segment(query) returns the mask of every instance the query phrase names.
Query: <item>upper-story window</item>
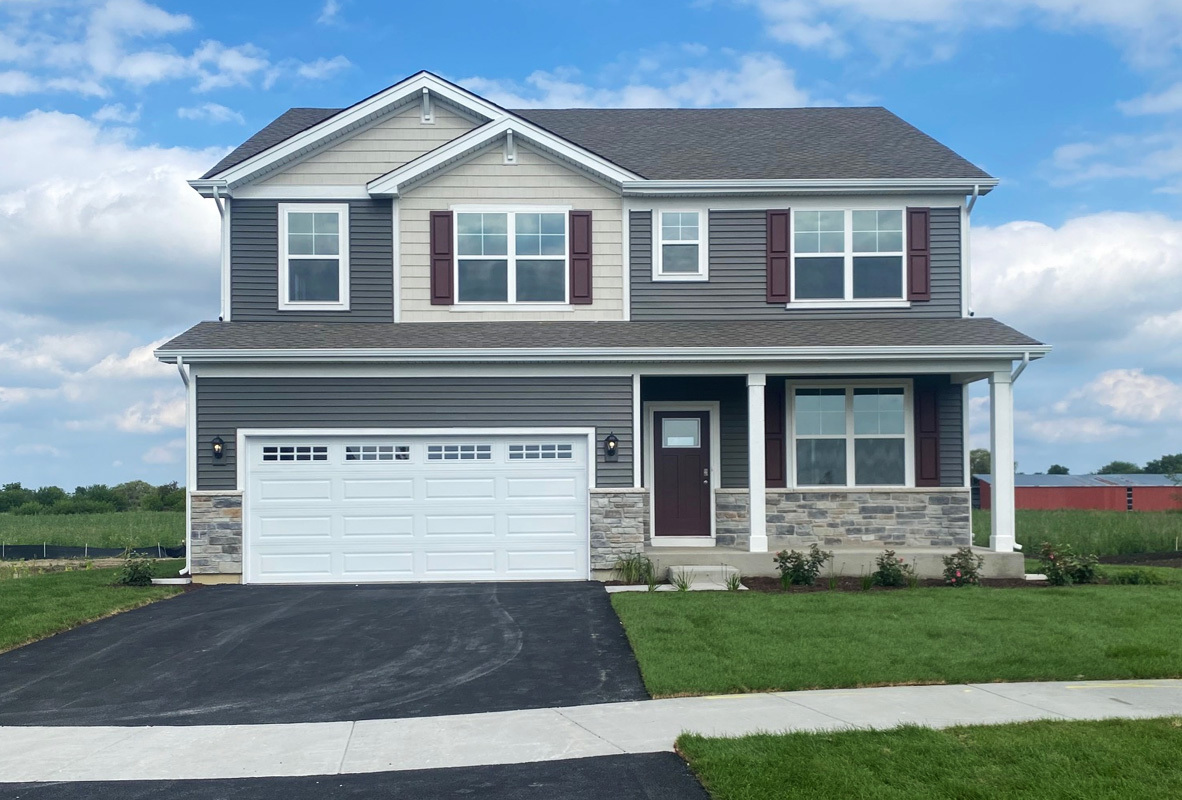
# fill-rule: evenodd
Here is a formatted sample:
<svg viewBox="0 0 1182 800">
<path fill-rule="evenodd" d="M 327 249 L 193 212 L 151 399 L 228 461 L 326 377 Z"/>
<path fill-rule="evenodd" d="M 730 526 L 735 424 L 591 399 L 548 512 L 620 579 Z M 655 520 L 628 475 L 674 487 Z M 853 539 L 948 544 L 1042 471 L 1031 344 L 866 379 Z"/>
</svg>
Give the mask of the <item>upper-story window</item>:
<svg viewBox="0 0 1182 800">
<path fill-rule="evenodd" d="M 456 216 L 456 277 L 458 303 L 566 303 L 568 299 L 568 213 L 564 210 L 539 209 L 504 211 L 457 211 Z"/>
<path fill-rule="evenodd" d="M 280 286 L 279 309 L 284 310 L 349 310 L 349 221 L 347 204 L 300 204 L 279 204 L 279 282 Z"/>
<path fill-rule="evenodd" d="M 905 301 L 903 214 L 901 209 L 884 210 L 795 210 L 794 215 L 792 297 L 794 301 L 807 302 Z"/>
<path fill-rule="evenodd" d="M 700 211 L 659 211 L 654 280 L 702 281 L 708 279 L 708 271 L 705 242 L 705 213 Z"/>
</svg>

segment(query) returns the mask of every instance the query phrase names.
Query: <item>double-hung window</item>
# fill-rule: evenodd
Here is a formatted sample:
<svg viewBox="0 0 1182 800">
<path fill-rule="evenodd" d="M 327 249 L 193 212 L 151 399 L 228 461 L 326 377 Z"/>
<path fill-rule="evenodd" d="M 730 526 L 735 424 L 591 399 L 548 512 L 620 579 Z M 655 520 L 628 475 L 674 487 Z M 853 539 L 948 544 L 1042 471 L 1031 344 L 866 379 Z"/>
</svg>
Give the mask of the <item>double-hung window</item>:
<svg viewBox="0 0 1182 800">
<path fill-rule="evenodd" d="M 883 210 L 794 210 L 792 300 L 800 302 L 860 302 L 871 304 L 892 301 L 905 302 L 903 212 L 900 208 Z"/>
<path fill-rule="evenodd" d="M 909 486 L 912 472 L 908 406 L 909 400 L 906 386 L 797 387 L 792 390 L 792 451 L 796 486 Z"/>
<path fill-rule="evenodd" d="M 457 302 L 462 303 L 568 303 L 568 211 L 542 209 L 507 211 L 456 211 L 456 272 Z"/>
<path fill-rule="evenodd" d="M 279 204 L 279 309 L 284 310 L 349 310 L 349 217 L 347 204 L 300 204 Z"/>
<path fill-rule="evenodd" d="M 657 246 L 655 250 L 657 255 L 654 272 L 654 280 L 702 281 L 708 279 L 705 241 L 706 213 L 697 211 L 660 211 L 657 227 Z"/>
</svg>

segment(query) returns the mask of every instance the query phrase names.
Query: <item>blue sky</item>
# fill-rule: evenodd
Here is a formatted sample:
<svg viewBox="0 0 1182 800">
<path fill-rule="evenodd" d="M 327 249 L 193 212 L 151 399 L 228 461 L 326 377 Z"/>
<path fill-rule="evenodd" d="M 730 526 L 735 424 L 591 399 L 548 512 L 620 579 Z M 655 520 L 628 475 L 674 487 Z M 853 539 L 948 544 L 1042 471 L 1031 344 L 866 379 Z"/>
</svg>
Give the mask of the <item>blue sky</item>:
<svg viewBox="0 0 1182 800">
<path fill-rule="evenodd" d="M 974 308 L 1055 344 L 1055 354 L 1027 371 L 1017 386 L 1019 469 L 1037 472 L 1058 461 L 1081 473 L 1118 457 L 1139 462 L 1182 449 L 1182 8 L 1177 0 L 702 0 L 695 2 L 534 2 L 402 4 L 336 0 L 182 3 L 139 0 L 0 0 L 0 356 L 0 482 L 75 484 L 183 477 L 183 400 L 175 370 L 153 363 L 151 345 L 217 313 L 216 211 L 183 184 L 289 106 L 346 106 L 419 69 L 430 69 L 502 104 L 567 107 L 641 105 L 715 106 L 884 105 L 1001 178 L 1002 186 L 978 204 L 973 216 Z M 973 444 L 985 443 L 987 407 L 979 390 L 973 400 Z M 447 36 L 437 17 L 446 9 Z"/>
</svg>

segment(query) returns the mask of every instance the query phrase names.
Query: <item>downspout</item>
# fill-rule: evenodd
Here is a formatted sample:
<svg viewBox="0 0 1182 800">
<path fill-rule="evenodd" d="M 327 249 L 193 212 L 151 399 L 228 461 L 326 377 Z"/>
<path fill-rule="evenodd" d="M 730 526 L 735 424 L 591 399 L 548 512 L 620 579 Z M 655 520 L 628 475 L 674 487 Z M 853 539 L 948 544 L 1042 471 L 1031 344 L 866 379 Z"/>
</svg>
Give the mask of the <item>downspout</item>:
<svg viewBox="0 0 1182 800">
<path fill-rule="evenodd" d="M 228 316 L 228 300 L 227 287 L 228 283 L 227 276 L 228 271 L 227 224 L 227 218 L 226 207 L 220 195 L 220 187 L 212 186 L 212 196 L 219 213 L 221 225 L 220 237 L 221 285 L 221 313 L 218 321 L 225 321 Z"/>
<path fill-rule="evenodd" d="M 970 198 L 965 208 L 964 223 L 965 221 L 961 244 L 964 286 L 961 287 L 968 301 L 964 306 L 968 317 L 974 317 L 971 301 L 971 275 L 970 230 L 969 220 L 974 207 L 980 195 L 980 184 L 974 184 Z"/>
<path fill-rule="evenodd" d="M 191 494 L 193 477 L 190 468 L 192 461 L 190 450 L 195 447 L 192 436 L 193 432 L 189 430 L 189 405 L 192 401 L 189 389 L 191 381 L 190 376 L 184 365 L 183 357 L 178 355 L 176 365 L 186 390 L 186 446 L 185 450 L 186 480 L 185 539 L 185 566 L 178 574 L 185 576 L 191 576 L 191 544 L 190 540 L 191 522 Z"/>
<path fill-rule="evenodd" d="M 1013 384 L 1027 367 L 1030 362 L 1030 356 L 1029 352 L 1025 352 L 1022 361 L 1018 366 L 1011 374 L 1010 379 L 1011 384 Z"/>
</svg>

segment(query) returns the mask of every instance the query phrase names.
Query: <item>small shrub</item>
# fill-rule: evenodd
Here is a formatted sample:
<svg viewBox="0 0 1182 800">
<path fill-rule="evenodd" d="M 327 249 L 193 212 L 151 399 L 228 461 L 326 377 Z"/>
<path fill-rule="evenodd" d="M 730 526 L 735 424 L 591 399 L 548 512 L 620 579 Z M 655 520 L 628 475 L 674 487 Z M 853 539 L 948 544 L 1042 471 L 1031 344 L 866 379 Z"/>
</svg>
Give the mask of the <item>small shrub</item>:
<svg viewBox="0 0 1182 800">
<path fill-rule="evenodd" d="M 694 577 L 692 573 L 684 571 L 679 571 L 670 575 L 670 582 L 678 592 L 688 592 L 692 587 L 694 583 Z"/>
<path fill-rule="evenodd" d="M 861 591 L 869 591 L 875 583 L 874 574 L 870 573 L 871 574 L 862 574 L 860 578 Z"/>
<path fill-rule="evenodd" d="M 820 551 L 817 545 L 813 543 L 807 555 L 798 551 L 781 551 L 775 554 L 775 558 L 780 575 L 781 583 L 784 588 L 794 585 L 801 585 L 810 586 L 814 585 L 823 565 L 833 557 L 833 553 Z"/>
<path fill-rule="evenodd" d="M 655 568 L 653 562 L 648 557 L 641 553 L 635 553 L 620 557 L 616 562 L 614 570 L 620 581 L 627 584 L 648 584 L 655 575 Z"/>
<path fill-rule="evenodd" d="M 901 586 L 908 585 L 911 577 L 915 574 L 912 566 L 905 563 L 904 558 L 897 558 L 894 550 L 886 550 L 876 558 L 876 570 L 872 575 L 874 584 L 882 586 Z"/>
<path fill-rule="evenodd" d="M 736 592 L 742 589 L 741 577 L 738 572 L 728 573 L 725 584 L 727 592 L 728 591 Z"/>
<path fill-rule="evenodd" d="M 116 580 L 117 584 L 129 586 L 146 586 L 151 585 L 152 575 L 152 561 L 141 554 L 128 551 Z"/>
<path fill-rule="evenodd" d="M 943 558 L 944 569 L 943 573 L 945 584 L 951 586 L 980 585 L 980 572 L 984 563 L 984 558 L 973 553 L 970 547 L 961 547 L 954 553 Z"/>
<path fill-rule="evenodd" d="M 1129 570 L 1110 573 L 1106 572 L 1100 573 L 1110 584 L 1125 585 L 1162 585 L 1168 582 L 1159 574 L 1143 568 Z"/>
<path fill-rule="evenodd" d="M 1039 555 L 1042 571 L 1051 585 L 1062 586 L 1078 583 L 1094 583 L 1097 579 L 1097 568 L 1098 560 L 1095 555 L 1076 555 L 1070 545 L 1056 545 L 1045 541 L 1040 547 Z"/>
</svg>

